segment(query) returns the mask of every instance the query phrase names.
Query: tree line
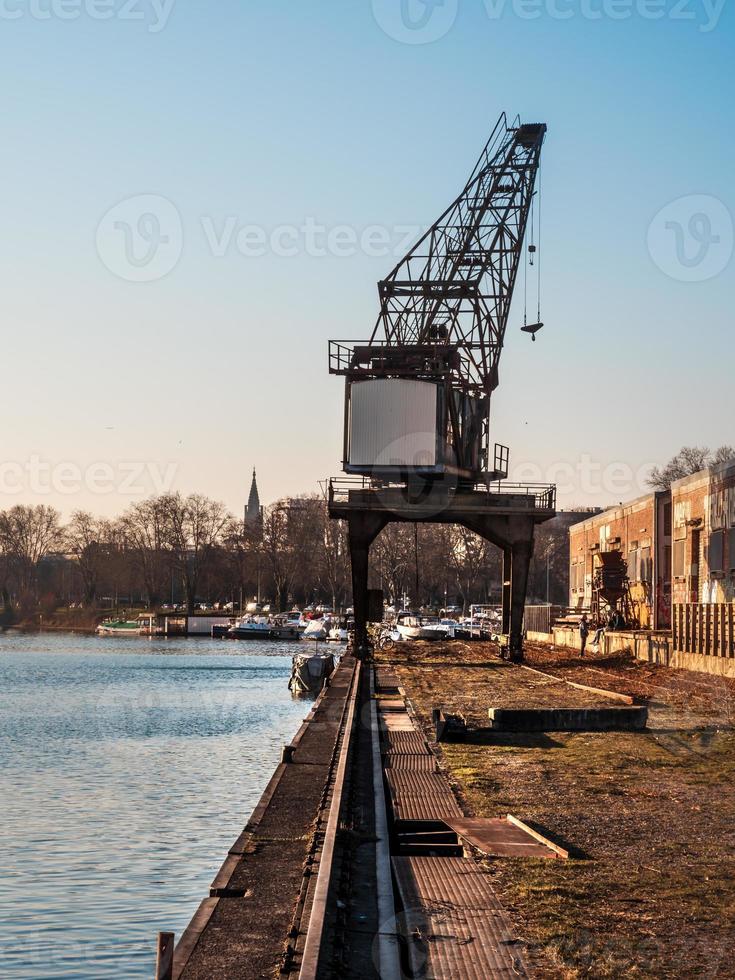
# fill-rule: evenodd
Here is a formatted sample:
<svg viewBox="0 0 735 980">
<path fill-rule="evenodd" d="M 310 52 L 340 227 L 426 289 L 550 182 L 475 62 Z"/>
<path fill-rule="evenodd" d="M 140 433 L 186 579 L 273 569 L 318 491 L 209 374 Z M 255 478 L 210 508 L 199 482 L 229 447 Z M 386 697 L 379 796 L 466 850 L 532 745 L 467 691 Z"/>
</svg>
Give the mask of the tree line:
<svg viewBox="0 0 735 980">
<path fill-rule="evenodd" d="M 264 509 L 261 519 L 250 523 L 229 513 L 223 504 L 198 494 L 184 496 L 178 493 L 157 496 L 132 505 L 117 519 L 104 519 L 85 511 L 74 511 L 66 522 L 53 507 L 18 505 L 0 512 L 0 613 L 6 622 L 73 604 L 90 609 L 144 606 L 151 609 L 178 603 L 191 613 L 200 603 L 239 606 L 257 596 L 279 610 L 319 602 L 341 609 L 352 603 L 347 532 L 343 522 L 329 520 L 325 499 L 316 495 L 284 498 Z M 456 526 L 391 524 L 377 538 L 371 554 L 371 586 L 383 589 L 386 600 L 399 607 L 407 603 L 437 608 L 452 604 L 465 608 L 474 602 L 499 602 L 502 588 L 500 551 L 470 532 Z M 557 519 L 539 528 L 529 590 L 530 600 L 566 603 L 568 567 L 567 521 Z"/>
</svg>

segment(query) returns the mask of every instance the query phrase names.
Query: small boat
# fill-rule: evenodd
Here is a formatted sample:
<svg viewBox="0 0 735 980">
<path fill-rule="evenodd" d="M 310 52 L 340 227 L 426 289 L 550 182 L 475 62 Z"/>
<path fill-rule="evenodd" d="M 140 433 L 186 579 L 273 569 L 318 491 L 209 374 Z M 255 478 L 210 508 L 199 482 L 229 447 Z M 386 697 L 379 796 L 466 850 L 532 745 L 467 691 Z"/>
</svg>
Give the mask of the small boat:
<svg viewBox="0 0 735 980">
<path fill-rule="evenodd" d="M 229 637 L 229 633 L 234 624 L 232 621 L 228 624 L 213 624 L 211 631 L 212 638 L 224 639 Z"/>
<path fill-rule="evenodd" d="M 334 624 L 328 631 L 326 638 L 326 642 L 339 643 L 348 643 L 350 632 L 354 631 L 354 620 L 344 618 L 339 622 Z"/>
<path fill-rule="evenodd" d="M 140 636 L 141 632 L 141 624 L 137 621 L 106 619 L 96 627 L 97 635 Z"/>
<path fill-rule="evenodd" d="M 303 633 L 307 626 L 308 621 L 304 619 L 303 615 L 298 609 L 294 609 L 291 611 L 286 613 L 278 618 L 281 623 L 290 627 L 297 629 L 299 633 Z"/>
<path fill-rule="evenodd" d="M 301 635 L 304 640 L 322 641 L 327 639 L 329 629 L 331 625 L 324 620 L 320 619 L 310 620 Z"/>
<path fill-rule="evenodd" d="M 292 664 L 292 671 L 288 686 L 291 693 L 318 693 L 322 688 L 335 669 L 335 660 L 332 653 L 314 653 L 316 654 L 301 653 L 294 656 Z"/>
<path fill-rule="evenodd" d="M 402 640 L 435 640 L 443 637 L 435 629 L 423 625 L 420 618 L 416 615 L 408 612 L 402 612 L 398 614 L 395 626 L 396 631 L 400 634 Z"/>
<path fill-rule="evenodd" d="M 282 640 L 298 640 L 300 634 L 296 627 L 266 619 L 253 619 L 249 617 L 245 617 L 227 630 L 227 637 L 240 640 L 261 640 L 265 639 Z"/>
<path fill-rule="evenodd" d="M 447 619 L 443 619 L 436 622 L 423 623 L 423 630 L 429 631 L 433 634 L 432 638 L 437 639 L 453 639 L 455 636 L 455 631 L 458 625 L 455 620 Z"/>
</svg>

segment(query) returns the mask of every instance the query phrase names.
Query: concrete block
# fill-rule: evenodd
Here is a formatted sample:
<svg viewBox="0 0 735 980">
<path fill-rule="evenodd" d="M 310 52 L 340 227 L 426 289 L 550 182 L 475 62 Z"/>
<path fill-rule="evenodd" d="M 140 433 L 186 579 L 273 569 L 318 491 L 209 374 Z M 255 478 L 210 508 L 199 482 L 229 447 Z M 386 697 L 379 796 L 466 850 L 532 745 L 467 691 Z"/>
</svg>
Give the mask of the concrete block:
<svg viewBox="0 0 735 980">
<path fill-rule="evenodd" d="M 492 730 L 525 732 L 536 731 L 595 731 L 618 730 L 644 730 L 647 722 L 647 708 L 643 706 L 606 706 L 593 708 L 488 708 Z"/>
</svg>

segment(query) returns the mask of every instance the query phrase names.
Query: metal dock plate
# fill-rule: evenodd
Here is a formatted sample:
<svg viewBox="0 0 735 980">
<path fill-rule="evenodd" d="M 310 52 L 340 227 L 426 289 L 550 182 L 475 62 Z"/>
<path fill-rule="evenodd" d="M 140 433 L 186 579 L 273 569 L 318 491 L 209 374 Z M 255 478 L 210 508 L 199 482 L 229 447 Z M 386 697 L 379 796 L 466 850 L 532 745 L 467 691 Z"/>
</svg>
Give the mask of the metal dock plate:
<svg viewBox="0 0 735 980">
<path fill-rule="evenodd" d="M 411 968 L 416 976 L 430 977 L 434 980 L 481 980 L 528 977 L 524 949 L 484 873 L 470 859 L 449 857 L 394 857 L 392 863 L 404 911 L 402 921 Z"/>
</svg>

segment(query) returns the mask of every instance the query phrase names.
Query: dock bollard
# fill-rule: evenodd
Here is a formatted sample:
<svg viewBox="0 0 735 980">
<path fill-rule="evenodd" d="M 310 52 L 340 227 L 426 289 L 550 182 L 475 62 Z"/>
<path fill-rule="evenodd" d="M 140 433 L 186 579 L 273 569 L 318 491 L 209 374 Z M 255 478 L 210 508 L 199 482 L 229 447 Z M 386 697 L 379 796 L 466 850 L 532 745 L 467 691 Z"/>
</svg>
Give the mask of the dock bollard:
<svg viewBox="0 0 735 980">
<path fill-rule="evenodd" d="M 288 763 L 292 762 L 295 750 L 295 746 L 291 744 L 283 746 L 282 757 L 281 761 L 284 763 Z"/>
<path fill-rule="evenodd" d="M 159 932 L 158 939 L 155 980 L 172 980 L 173 972 L 173 958 L 175 934 L 170 932 Z"/>
</svg>

